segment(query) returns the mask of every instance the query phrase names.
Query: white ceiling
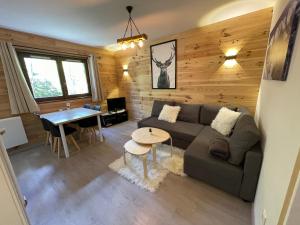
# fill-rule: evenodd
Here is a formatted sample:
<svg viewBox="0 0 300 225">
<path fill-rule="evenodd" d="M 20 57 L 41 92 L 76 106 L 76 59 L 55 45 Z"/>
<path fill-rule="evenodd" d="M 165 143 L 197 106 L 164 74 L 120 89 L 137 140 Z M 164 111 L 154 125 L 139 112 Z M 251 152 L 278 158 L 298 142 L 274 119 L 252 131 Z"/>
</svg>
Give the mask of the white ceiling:
<svg viewBox="0 0 300 225">
<path fill-rule="evenodd" d="M 151 0 L 48 0 L 0 0 L 0 26 L 6 28 L 37 34 L 87 45 L 98 46 L 104 46 L 115 43 L 116 39 L 122 36 L 127 22 L 128 16 L 127 12 L 125 8 L 128 4 L 134 6 L 133 17 L 141 32 L 147 33 L 150 39 L 155 39 L 159 37 L 179 32 L 199 26 L 205 25 L 268 7 L 272 6 L 276 0 Z"/>
</svg>

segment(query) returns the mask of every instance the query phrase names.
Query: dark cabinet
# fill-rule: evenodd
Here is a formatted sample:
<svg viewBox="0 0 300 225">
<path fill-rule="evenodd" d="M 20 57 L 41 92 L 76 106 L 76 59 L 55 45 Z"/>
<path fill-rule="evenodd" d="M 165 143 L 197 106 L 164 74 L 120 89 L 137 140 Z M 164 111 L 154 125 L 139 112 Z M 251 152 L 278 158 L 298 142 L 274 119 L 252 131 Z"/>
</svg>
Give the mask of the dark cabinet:
<svg viewBox="0 0 300 225">
<path fill-rule="evenodd" d="M 128 120 L 128 114 L 127 110 L 122 110 L 120 111 L 114 112 L 110 112 L 102 114 L 101 117 L 101 123 L 103 127 L 108 127 L 112 125 L 120 123 Z"/>
</svg>

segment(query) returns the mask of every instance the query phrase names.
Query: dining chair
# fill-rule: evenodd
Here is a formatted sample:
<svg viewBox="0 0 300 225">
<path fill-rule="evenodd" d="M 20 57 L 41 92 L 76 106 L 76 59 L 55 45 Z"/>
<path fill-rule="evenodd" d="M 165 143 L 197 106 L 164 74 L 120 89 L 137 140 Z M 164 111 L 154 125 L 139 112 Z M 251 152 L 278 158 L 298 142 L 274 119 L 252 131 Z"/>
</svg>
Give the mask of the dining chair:
<svg viewBox="0 0 300 225">
<path fill-rule="evenodd" d="M 92 105 L 90 104 L 85 104 L 84 103 L 83 108 L 91 109 L 92 107 Z"/>
<path fill-rule="evenodd" d="M 60 158 L 60 154 L 61 146 L 62 143 L 60 131 L 58 126 L 56 126 L 46 119 L 43 118 L 42 121 L 43 121 L 50 126 L 50 132 L 53 138 L 53 142 L 52 151 L 55 152 L 57 151 L 58 156 L 58 160 Z M 76 129 L 72 127 L 65 125 L 64 126 L 64 130 L 67 141 L 70 140 L 78 151 L 80 151 L 80 147 L 79 146 L 72 135 L 72 134 L 76 132 Z"/>
<path fill-rule="evenodd" d="M 79 120 L 77 124 L 80 128 L 80 132 L 79 136 L 80 140 L 82 135 L 83 134 L 85 130 L 86 131 L 89 133 L 89 144 L 92 144 L 92 136 L 93 138 L 95 143 L 96 141 L 96 128 L 98 124 L 97 118 L 96 116 L 94 117 L 87 118 L 85 119 Z M 97 110 L 97 111 L 101 111 L 101 107 L 100 105 L 96 105 L 92 106 L 90 104 L 90 109 Z"/>
<path fill-rule="evenodd" d="M 50 126 L 51 122 L 49 122 L 49 121 L 42 118 L 40 118 L 43 128 L 46 133 L 46 137 L 45 144 L 46 145 L 50 144 L 52 150 L 52 142 L 53 144 L 52 136 L 50 130 Z"/>
</svg>

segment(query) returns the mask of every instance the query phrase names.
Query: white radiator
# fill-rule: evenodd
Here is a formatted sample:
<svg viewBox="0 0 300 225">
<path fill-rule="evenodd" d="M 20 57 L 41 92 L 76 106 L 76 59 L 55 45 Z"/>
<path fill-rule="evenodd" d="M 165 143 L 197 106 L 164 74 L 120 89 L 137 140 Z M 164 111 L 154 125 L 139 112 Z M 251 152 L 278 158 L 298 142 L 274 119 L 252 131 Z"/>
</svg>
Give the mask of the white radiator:
<svg viewBox="0 0 300 225">
<path fill-rule="evenodd" d="M 28 141 L 23 125 L 21 118 L 19 116 L 17 117 L 13 117 L 2 119 L 0 119 L 0 128 L 4 128 L 5 130 L 5 132 L 3 136 L 4 142 L 4 144 L 7 149 L 18 146 L 23 144 L 28 143 Z"/>
</svg>

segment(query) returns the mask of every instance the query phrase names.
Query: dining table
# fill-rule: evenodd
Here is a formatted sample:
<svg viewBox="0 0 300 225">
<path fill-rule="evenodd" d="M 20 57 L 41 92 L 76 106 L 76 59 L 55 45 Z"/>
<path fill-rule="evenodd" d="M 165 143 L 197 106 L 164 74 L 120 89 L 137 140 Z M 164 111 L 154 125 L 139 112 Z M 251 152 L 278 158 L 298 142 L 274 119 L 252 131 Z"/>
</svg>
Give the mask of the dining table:
<svg viewBox="0 0 300 225">
<path fill-rule="evenodd" d="M 103 142 L 103 137 L 101 123 L 100 117 L 101 113 L 101 111 L 94 110 L 85 108 L 71 108 L 73 109 L 69 109 L 61 111 L 53 112 L 39 115 L 41 119 L 42 118 L 46 119 L 52 123 L 53 124 L 59 127 L 59 129 L 66 158 L 69 158 L 70 156 L 69 150 L 64 130 L 64 125 L 67 124 L 84 119 L 92 117 L 97 117 L 98 127 L 99 131 L 100 141 Z"/>
</svg>

